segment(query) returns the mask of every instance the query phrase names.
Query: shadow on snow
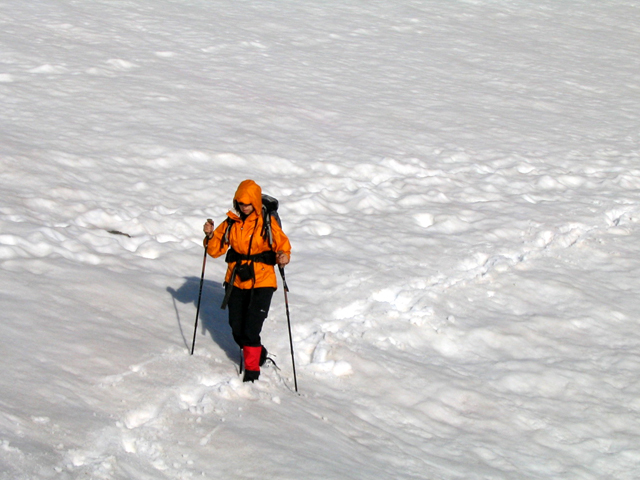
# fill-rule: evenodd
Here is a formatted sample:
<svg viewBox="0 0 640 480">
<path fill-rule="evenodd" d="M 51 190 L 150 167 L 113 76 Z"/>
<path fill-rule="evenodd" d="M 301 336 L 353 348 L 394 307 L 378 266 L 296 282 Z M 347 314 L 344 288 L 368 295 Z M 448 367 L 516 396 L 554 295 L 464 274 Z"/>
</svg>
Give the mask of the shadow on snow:
<svg viewBox="0 0 640 480">
<path fill-rule="evenodd" d="M 218 282 L 205 280 L 203 285 L 198 327 L 202 334 L 209 332 L 212 338 L 222 349 L 230 360 L 239 362 L 239 348 L 233 339 L 229 325 L 227 311 L 220 308 L 225 292 L 223 286 Z M 190 350 L 191 345 L 200 285 L 200 277 L 185 277 L 185 282 L 178 290 L 168 287 L 167 291 L 173 296 L 174 306 L 181 334 L 186 347 Z M 177 307 L 176 301 L 181 303 L 194 305 L 194 315 L 189 325 L 189 319 L 184 319 L 185 327 Z"/>
</svg>

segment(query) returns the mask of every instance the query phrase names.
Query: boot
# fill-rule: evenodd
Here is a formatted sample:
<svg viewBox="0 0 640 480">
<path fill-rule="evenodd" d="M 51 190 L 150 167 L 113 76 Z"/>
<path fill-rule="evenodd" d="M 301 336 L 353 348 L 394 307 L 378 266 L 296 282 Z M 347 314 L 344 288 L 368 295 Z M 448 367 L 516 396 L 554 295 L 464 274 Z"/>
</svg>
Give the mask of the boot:
<svg viewBox="0 0 640 480">
<path fill-rule="evenodd" d="M 260 371 L 245 370 L 244 373 L 243 382 L 253 382 L 256 380 L 258 380 L 260 375 Z"/>
</svg>

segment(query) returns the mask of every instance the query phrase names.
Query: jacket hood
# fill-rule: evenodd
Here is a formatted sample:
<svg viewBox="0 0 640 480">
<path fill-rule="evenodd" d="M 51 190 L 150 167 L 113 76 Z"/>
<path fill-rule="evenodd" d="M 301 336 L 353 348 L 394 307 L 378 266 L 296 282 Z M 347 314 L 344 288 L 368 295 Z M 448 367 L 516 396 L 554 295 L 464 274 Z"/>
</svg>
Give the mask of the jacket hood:
<svg viewBox="0 0 640 480">
<path fill-rule="evenodd" d="M 234 197 L 234 206 L 237 210 L 237 203 L 250 204 L 254 207 L 254 211 L 258 213 L 262 211 L 262 191 L 260 186 L 252 180 L 248 179 L 240 183 Z"/>
</svg>

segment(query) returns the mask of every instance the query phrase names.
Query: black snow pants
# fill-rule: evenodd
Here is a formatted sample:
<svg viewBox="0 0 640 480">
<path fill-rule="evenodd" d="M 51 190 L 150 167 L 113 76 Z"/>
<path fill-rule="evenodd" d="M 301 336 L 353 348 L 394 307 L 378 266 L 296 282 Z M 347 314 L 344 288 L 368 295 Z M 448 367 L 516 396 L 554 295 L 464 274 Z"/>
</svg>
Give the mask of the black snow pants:
<svg viewBox="0 0 640 480">
<path fill-rule="evenodd" d="M 234 287 L 231 293 L 228 304 L 229 318 L 229 322 L 235 342 L 241 347 L 247 346 L 252 347 L 258 347 L 262 345 L 260 335 L 265 320 L 268 314 L 273 294 L 275 289 L 271 287 L 266 287 L 250 289 L 241 289 Z"/>
</svg>

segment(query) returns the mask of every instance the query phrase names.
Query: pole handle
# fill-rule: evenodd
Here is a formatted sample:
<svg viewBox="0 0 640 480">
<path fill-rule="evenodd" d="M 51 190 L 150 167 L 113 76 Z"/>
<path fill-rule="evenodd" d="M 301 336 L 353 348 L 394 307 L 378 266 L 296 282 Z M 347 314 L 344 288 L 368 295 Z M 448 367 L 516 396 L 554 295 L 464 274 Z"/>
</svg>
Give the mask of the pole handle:
<svg viewBox="0 0 640 480">
<path fill-rule="evenodd" d="M 208 242 L 209 239 L 212 238 L 213 234 L 213 229 L 210 235 L 207 235 L 205 243 L 205 247 L 207 246 Z M 213 219 L 209 218 L 207 220 L 207 223 L 211 224 L 213 228 L 214 224 Z"/>
</svg>

